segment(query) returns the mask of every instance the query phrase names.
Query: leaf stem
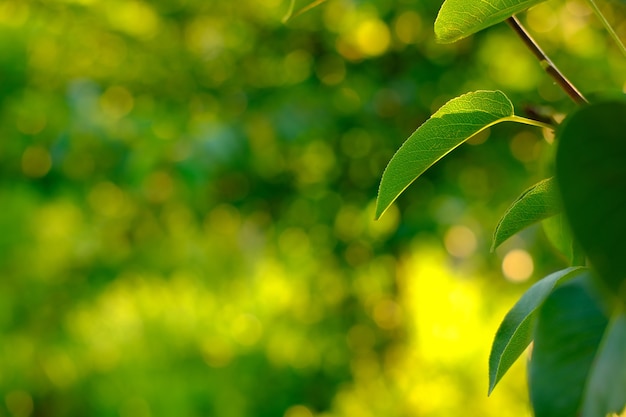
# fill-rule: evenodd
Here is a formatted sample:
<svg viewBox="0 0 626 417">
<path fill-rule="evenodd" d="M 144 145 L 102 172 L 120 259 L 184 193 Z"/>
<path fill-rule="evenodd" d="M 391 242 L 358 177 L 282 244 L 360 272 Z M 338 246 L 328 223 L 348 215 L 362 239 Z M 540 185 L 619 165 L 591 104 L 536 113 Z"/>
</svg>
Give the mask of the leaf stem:
<svg viewBox="0 0 626 417">
<path fill-rule="evenodd" d="M 504 118 L 503 120 L 534 126 L 543 128 L 551 130 L 555 130 L 555 127 L 553 125 L 540 121 L 519 116 L 515 115 Z"/>
<path fill-rule="evenodd" d="M 284 24 L 290 19 L 293 14 L 293 12 L 295 4 L 295 0 L 291 0 L 290 3 L 288 10 L 285 16 L 283 17 L 282 22 Z"/>
<path fill-rule="evenodd" d="M 291 0 L 290 6 L 287 14 L 283 17 L 282 22 L 284 25 L 287 21 L 300 15 L 327 1 L 328 0 L 315 0 L 305 6 L 294 12 L 295 0 Z"/>
<path fill-rule="evenodd" d="M 597 5 L 594 0 L 587 0 L 587 2 L 593 10 L 597 17 L 602 23 L 620 49 L 622 53 L 626 56 L 626 47 L 621 40 L 613 28 L 610 24 L 606 19 Z"/>
<path fill-rule="evenodd" d="M 515 16 L 512 16 L 507 19 L 507 23 L 516 33 L 530 50 L 539 60 L 544 69 L 576 104 L 583 104 L 588 102 L 584 96 L 576 88 L 560 71 L 521 24 Z"/>
</svg>

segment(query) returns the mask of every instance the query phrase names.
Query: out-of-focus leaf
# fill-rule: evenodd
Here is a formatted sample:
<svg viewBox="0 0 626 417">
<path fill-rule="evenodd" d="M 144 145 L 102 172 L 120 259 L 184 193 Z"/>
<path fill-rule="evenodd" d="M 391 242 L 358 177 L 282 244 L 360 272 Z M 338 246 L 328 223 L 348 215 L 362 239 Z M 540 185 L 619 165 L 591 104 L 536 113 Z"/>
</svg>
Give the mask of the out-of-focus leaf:
<svg viewBox="0 0 626 417">
<path fill-rule="evenodd" d="M 443 3 L 435 22 L 435 32 L 437 40 L 442 43 L 449 43 L 454 42 L 495 24 L 503 21 L 511 16 L 545 0 L 447 0 Z"/>
<path fill-rule="evenodd" d="M 384 212 L 409 185 L 431 166 L 451 151 L 475 134 L 499 122 L 512 118 L 514 111 L 512 104 L 505 94 L 499 91 L 476 91 L 455 98 L 446 103 L 411 135 L 393 157 L 387 166 L 383 174 L 379 189 L 376 211 L 376 218 L 380 217 Z"/>
<path fill-rule="evenodd" d="M 601 340 L 608 323 L 607 318 L 591 292 L 591 276 L 588 271 L 555 289 L 548 297 L 539 311 L 534 338 L 534 345 L 529 368 L 529 379 L 531 403 L 536 417 L 569 417 L 576 416 L 582 405 L 585 384 L 588 377 Z"/>
<path fill-rule="evenodd" d="M 549 178 L 539 182 L 525 191 L 506 211 L 500 220 L 494 232 L 492 247 L 492 251 L 510 237 L 527 227 L 535 223 L 559 213 L 561 210 L 555 179 Z"/>
<path fill-rule="evenodd" d="M 569 224 L 562 213 L 545 219 L 542 223 L 542 226 L 546 236 L 552 245 L 565 256 L 571 265 L 584 265 L 585 257 L 579 245 L 574 241 Z"/>
<path fill-rule="evenodd" d="M 506 315 L 497 332 L 493 343 L 489 361 L 489 393 L 491 393 L 499 381 L 532 341 L 533 333 L 536 323 L 538 310 L 557 284 L 562 281 L 574 277 L 586 269 L 578 267 L 572 267 L 554 273 L 535 283 L 520 299 Z"/>
<path fill-rule="evenodd" d="M 612 321 L 603 340 L 587 386 L 583 408 L 583 417 L 605 416 L 612 413 L 621 413 L 626 405 L 626 355 L 626 314 L 622 313 Z"/>
<path fill-rule="evenodd" d="M 295 0 L 291 0 L 289 8 L 285 16 L 283 17 L 282 22 L 286 24 L 289 20 L 298 16 L 325 2 L 327 0 L 315 0 L 304 6 L 298 10 L 294 12 L 294 9 L 296 1 Z"/>
<path fill-rule="evenodd" d="M 619 291 L 626 277 L 623 266 L 623 259 L 626 252 L 626 222 L 624 215 L 626 208 L 626 102 L 604 102 L 587 106 L 574 113 L 565 121 L 558 136 L 559 142 L 556 159 L 556 177 L 561 191 L 564 211 L 571 224 L 572 231 L 603 280 L 614 291 Z"/>
</svg>

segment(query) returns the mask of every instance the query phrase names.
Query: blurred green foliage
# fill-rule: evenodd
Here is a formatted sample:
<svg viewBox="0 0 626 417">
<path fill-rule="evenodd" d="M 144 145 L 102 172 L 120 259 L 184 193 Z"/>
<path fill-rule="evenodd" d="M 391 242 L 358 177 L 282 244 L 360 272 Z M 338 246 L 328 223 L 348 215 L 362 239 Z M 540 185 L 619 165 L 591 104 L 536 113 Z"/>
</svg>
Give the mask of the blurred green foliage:
<svg viewBox="0 0 626 417">
<path fill-rule="evenodd" d="M 332 0 L 282 25 L 289 1 L 6 0 L 0 3 L 0 416 L 286 416 L 447 416 L 451 415 L 516 416 L 527 414 L 519 368 L 487 402 L 487 357 L 491 334 L 522 288 L 501 279 L 500 265 L 511 280 L 527 280 L 533 271 L 552 271 L 555 262 L 538 228 L 531 229 L 489 256 L 490 234 L 499 214 L 526 187 L 545 176 L 551 138 L 532 128 L 499 125 L 476 139 L 430 171 L 378 223 L 372 220 L 378 180 L 393 151 L 430 113 L 450 98 L 474 89 L 504 89 L 520 111 L 543 103 L 562 110 L 571 105 L 504 25 L 453 45 L 436 45 L 431 27 L 440 1 Z M 590 12 L 579 1 L 556 1 L 541 4 L 527 14 L 528 26 L 583 91 L 614 88 L 626 70 Z"/>
</svg>

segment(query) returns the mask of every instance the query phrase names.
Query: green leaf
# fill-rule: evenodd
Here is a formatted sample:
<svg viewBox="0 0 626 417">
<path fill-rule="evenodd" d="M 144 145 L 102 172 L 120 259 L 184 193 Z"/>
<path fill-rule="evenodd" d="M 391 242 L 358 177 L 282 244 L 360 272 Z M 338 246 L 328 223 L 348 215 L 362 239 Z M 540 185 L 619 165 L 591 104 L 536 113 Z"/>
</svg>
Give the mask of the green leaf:
<svg viewBox="0 0 626 417">
<path fill-rule="evenodd" d="M 546 0 L 447 0 L 443 3 L 435 22 L 435 34 L 438 42 L 445 43 L 451 43 L 461 39 L 488 27 L 503 21 L 515 14 Z"/>
<path fill-rule="evenodd" d="M 451 100 L 445 104 L 411 135 L 393 157 L 387 166 L 383 174 L 379 189 L 376 210 L 376 218 L 379 218 L 382 214 L 409 185 L 430 167 L 444 156 L 475 134 L 487 128 L 492 125 L 505 120 L 513 120 L 514 112 L 513 106 L 509 99 L 501 91 L 476 91 L 461 96 Z"/>
<path fill-rule="evenodd" d="M 626 349 L 626 316 L 623 312 L 612 321 L 601 345 L 587 387 L 583 409 L 583 417 L 605 416 L 612 413 L 621 413 L 626 405 L 626 357 L 624 353 Z"/>
<path fill-rule="evenodd" d="M 561 210 L 556 183 L 552 177 L 541 181 L 528 189 L 509 207 L 500 220 L 494 232 L 492 247 L 492 251 L 509 238 L 523 229 L 537 222 L 558 214 Z"/>
<path fill-rule="evenodd" d="M 499 381 L 532 341 L 538 310 L 557 284 L 564 280 L 572 278 L 586 269 L 578 267 L 572 267 L 554 273 L 537 282 L 522 296 L 511 310 L 507 313 L 496 334 L 492 347 L 489 360 L 489 395 L 491 393 Z"/>
<path fill-rule="evenodd" d="M 585 257 L 579 245 L 574 241 L 569 224 L 562 213 L 546 219 L 542 222 L 543 229 L 547 238 L 554 247 L 565 256 L 570 265 L 585 265 Z"/>
<path fill-rule="evenodd" d="M 534 338 L 534 345 L 529 368 L 529 377 L 530 395 L 535 417 L 570 417 L 578 415 L 581 408 L 585 384 L 587 380 L 602 337 L 609 321 L 593 295 L 590 272 L 585 272 L 557 288 L 550 294 L 539 311 Z"/>
<path fill-rule="evenodd" d="M 626 102 L 604 102 L 587 106 L 574 113 L 564 122 L 558 135 L 559 144 L 556 157 L 556 177 L 561 192 L 564 212 L 570 223 L 573 233 L 602 279 L 611 291 L 618 292 L 623 288 L 626 275 L 623 265 L 626 248 L 626 219 L 625 215 L 626 209 Z"/>
</svg>

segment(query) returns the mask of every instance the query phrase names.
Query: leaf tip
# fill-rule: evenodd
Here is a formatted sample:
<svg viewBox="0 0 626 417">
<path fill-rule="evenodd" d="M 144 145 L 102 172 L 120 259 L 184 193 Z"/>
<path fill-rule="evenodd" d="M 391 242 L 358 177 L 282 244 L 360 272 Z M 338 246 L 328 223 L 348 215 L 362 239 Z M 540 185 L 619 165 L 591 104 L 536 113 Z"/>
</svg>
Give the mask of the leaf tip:
<svg viewBox="0 0 626 417">
<path fill-rule="evenodd" d="M 439 20 L 436 19 L 434 29 L 435 37 L 435 41 L 440 44 L 450 44 L 460 39 L 460 37 L 453 32 L 448 28 L 439 23 Z"/>
<path fill-rule="evenodd" d="M 496 243 L 495 238 L 492 242 L 491 246 L 490 247 L 490 253 L 494 253 L 496 249 L 499 246 Z"/>
</svg>

